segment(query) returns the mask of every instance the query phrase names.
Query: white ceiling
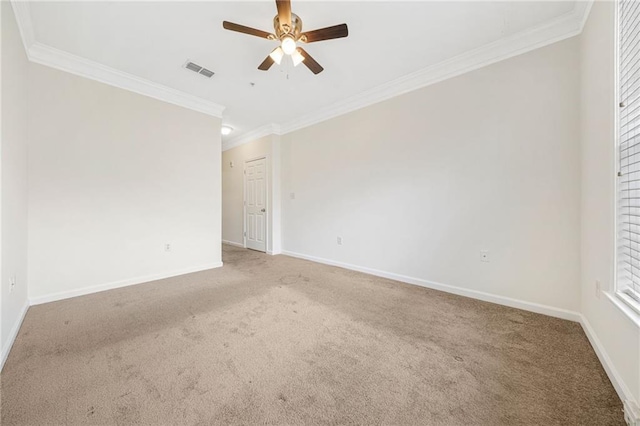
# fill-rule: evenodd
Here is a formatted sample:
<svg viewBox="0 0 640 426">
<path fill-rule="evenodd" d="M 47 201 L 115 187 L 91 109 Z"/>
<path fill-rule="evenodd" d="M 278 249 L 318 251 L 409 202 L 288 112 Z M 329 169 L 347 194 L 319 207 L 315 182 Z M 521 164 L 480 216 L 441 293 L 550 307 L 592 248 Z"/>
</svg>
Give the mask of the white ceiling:
<svg viewBox="0 0 640 426">
<path fill-rule="evenodd" d="M 331 1 L 317 2 L 292 0 L 292 10 L 302 18 L 305 31 L 345 22 L 349 25 L 349 38 L 310 44 L 304 47 L 326 70 L 315 77 L 303 64 L 295 68 L 287 60 L 266 73 L 256 68 L 275 46 L 276 42 L 223 30 L 221 21 L 226 20 L 269 31 L 273 31 L 272 20 L 276 13 L 275 2 L 30 2 L 29 13 L 34 41 L 206 100 L 225 106 L 223 122 L 236 130 L 228 138 L 237 139 L 251 131 L 272 123 L 285 124 L 391 81 L 493 43 L 548 26 L 574 11 L 575 1 L 503 2 L 349 2 Z M 210 80 L 181 67 L 188 59 L 216 72 Z"/>
</svg>

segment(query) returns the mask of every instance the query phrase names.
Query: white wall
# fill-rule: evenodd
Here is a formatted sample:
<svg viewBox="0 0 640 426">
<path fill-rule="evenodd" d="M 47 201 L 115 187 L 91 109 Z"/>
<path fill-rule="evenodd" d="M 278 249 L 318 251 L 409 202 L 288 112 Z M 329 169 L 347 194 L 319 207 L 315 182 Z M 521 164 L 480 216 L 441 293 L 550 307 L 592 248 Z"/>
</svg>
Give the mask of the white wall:
<svg viewBox="0 0 640 426">
<path fill-rule="evenodd" d="M 266 156 L 267 160 L 268 189 L 269 193 L 267 203 L 268 226 L 267 235 L 267 252 L 277 254 L 281 252 L 280 210 L 281 206 L 280 197 L 280 136 L 274 135 L 269 135 L 251 142 L 226 150 L 222 154 L 222 240 L 237 245 L 244 245 L 244 222 L 243 218 L 244 210 L 244 168 L 245 162 Z M 234 167 L 229 164 L 233 161 Z"/>
<path fill-rule="evenodd" d="M 614 110 L 617 102 L 614 96 L 615 78 L 615 2 L 595 2 L 584 30 L 580 38 L 582 95 L 581 104 L 582 180 L 582 278 L 581 311 L 592 327 L 624 386 L 628 397 L 640 402 L 640 329 L 613 304 L 609 298 L 602 294 L 596 296 L 595 281 L 600 279 L 603 289 L 613 290 L 615 231 L 615 194 L 614 181 L 616 172 L 615 163 L 615 123 Z"/>
<path fill-rule="evenodd" d="M 28 64 L 11 5 L 8 1 L 1 1 L 2 25 L 1 29 L 2 67 L 1 80 L 2 126 L 0 151 L 1 165 L 0 189 L 1 195 L 0 223 L 1 243 L 0 272 L 1 276 L 0 289 L 1 308 L 0 321 L 0 338 L 3 364 L 19 326 L 24 312 L 27 307 L 27 140 L 27 76 Z M 16 279 L 16 285 L 10 294 L 10 279 L 14 275 Z"/>
<path fill-rule="evenodd" d="M 146 281 L 154 278 L 221 266 L 221 140 L 219 119 L 39 65 L 31 64 L 29 96 L 29 237 L 29 296 L 36 303 L 110 287 Z M 165 243 L 171 243 L 171 252 L 165 252 Z"/>
<path fill-rule="evenodd" d="M 433 282 L 571 311 L 579 310 L 580 238 L 580 177 L 579 130 L 579 59 L 578 38 L 573 38 L 283 136 L 282 140 L 283 222 L 283 244 L 285 252 L 399 275 L 430 286 Z M 480 250 L 490 251 L 490 263 L 480 262 Z M 338 236 L 343 237 L 343 246 L 335 244 Z"/>
</svg>

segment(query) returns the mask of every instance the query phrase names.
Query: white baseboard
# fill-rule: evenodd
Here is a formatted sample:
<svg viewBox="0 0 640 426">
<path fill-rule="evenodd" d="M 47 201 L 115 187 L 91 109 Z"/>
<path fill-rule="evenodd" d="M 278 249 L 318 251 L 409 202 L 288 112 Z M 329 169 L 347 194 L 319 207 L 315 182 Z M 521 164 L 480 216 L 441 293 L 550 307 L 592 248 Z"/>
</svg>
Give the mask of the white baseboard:
<svg viewBox="0 0 640 426">
<path fill-rule="evenodd" d="M 17 336 L 19 331 L 27 312 L 30 305 L 28 299 L 22 308 L 18 319 L 12 328 L 9 335 L 8 339 L 2 349 L 1 357 L 0 362 L 0 371 L 2 370 Z"/>
<path fill-rule="evenodd" d="M 581 318 L 581 314 L 577 312 L 555 307 L 534 303 L 497 295 L 480 291 L 467 289 L 417 278 L 355 265 L 345 263 L 283 250 L 282 254 L 315 262 L 343 268 L 419 286 L 489 302 L 520 309 L 576 322 L 580 322 Z"/>
<path fill-rule="evenodd" d="M 100 292 L 113 289 L 129 286 L 191 273 L 220 267 L 224 266 L 222 262 L 217 262 L 209 264 L 162 273 L 122 280 L 114 282 L 92 286 L 82 288 L 68 291 L 59 292 L 37 297 L 30 298 L 30 303 L 32 306 L 61 300 Z"/>
<path fill-rule="evenodd" d="M 227 240 L 222 240 L 222 243 L 225 244 L 237 247 L 244 248 L 245 248 L 243 244 Z"/>
<path fill-rule="evenodd" d="M 635 400 L 633 395 L 614 365 L 601 342 L 587 319 L 584 315 L 580 315 L 580 322 L 585 333 L 606 373 L 620 398 L 626 406 L 634 405 L 633 409 L 637 410 L 640 405 L 640 402 Z"/>
</svg>

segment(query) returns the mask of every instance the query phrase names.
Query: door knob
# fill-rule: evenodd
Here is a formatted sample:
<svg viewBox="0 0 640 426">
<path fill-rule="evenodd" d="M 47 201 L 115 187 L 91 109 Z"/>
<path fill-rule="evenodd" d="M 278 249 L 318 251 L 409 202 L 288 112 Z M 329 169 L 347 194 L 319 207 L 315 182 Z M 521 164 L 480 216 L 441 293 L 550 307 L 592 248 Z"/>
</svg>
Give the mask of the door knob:
<svg viewBox="0 0 640 426">
<path fill-rule="evenodd" d="M 266 212 L 266 209 L 262 208 L 264 209 L 261 209 L 261 212 Z"/>
</svg>

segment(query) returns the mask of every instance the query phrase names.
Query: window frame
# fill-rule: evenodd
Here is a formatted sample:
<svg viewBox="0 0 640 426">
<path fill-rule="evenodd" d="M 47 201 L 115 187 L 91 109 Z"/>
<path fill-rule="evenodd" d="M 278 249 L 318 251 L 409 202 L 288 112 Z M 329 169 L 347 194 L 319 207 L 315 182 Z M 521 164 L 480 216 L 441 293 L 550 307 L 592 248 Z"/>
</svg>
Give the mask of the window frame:
<svg viewBox="0 0 640 426">
<path fill-rule="evenodd" d="M 621 111 L 621 77 L 620 73 L 621 65 L 621 48 L 620 7 L 622 1 L 615 1 L 614 26 L 614 51 L 615 55 L 614 66 L 614 140 L 615 152 L 614 159 L 615 163 L 614 170 L 616 171 L 614 182 L 615 197 L 614 204 L 614 227 L 615 231 L 614 244 L 613 293 L 606 292 L 607 296 L 626 314 L 640 327 L 640 291 L 632 297 L 625 292 L 628 286 L 621 286 L 618 271 L 620 259 L 620 254 L 618 248 L 620 244 L 621 220 L 619 201 L 621 196 L 620 161 Z"/>
</svg>

